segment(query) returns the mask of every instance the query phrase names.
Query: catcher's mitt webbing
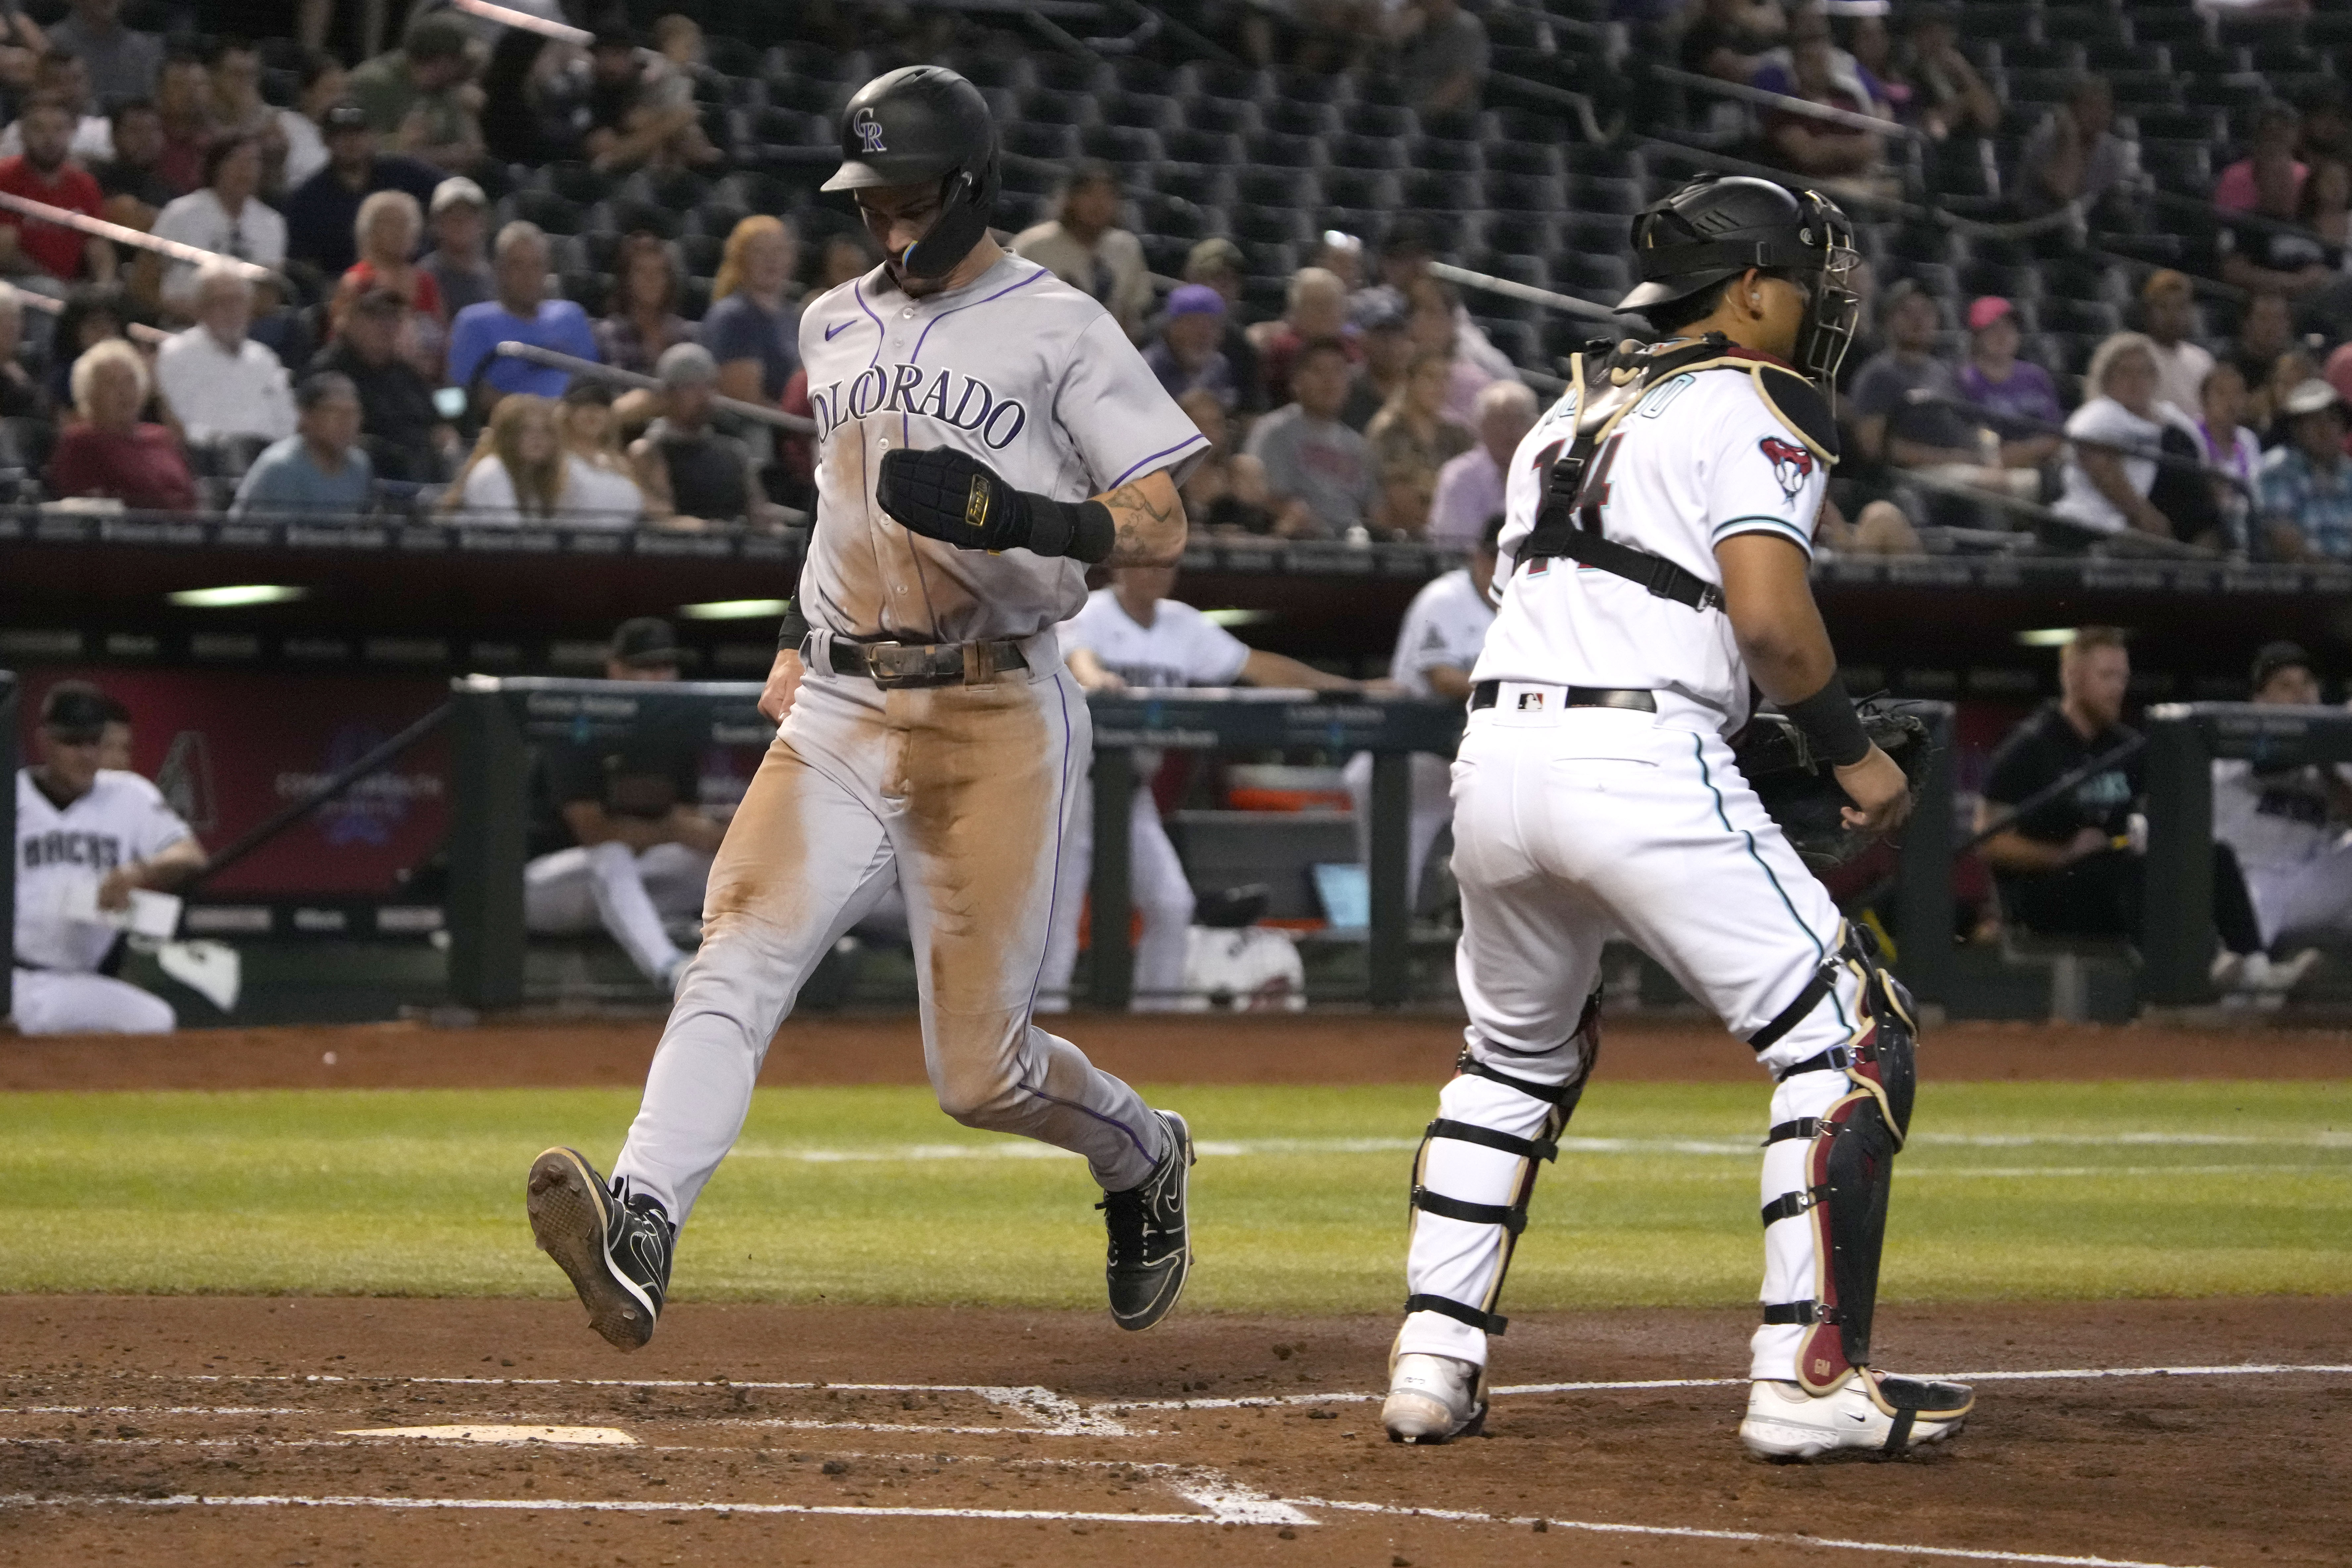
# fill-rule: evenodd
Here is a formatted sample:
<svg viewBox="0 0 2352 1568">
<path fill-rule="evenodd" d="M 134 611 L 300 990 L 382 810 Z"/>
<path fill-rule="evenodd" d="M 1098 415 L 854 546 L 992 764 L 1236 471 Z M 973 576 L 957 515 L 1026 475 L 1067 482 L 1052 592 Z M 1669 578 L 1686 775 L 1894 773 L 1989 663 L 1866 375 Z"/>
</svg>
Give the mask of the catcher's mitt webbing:
<svg viewBox="0 0 2352 1568">
<path fill-rule="evenodd" d="M 1850 861 L 1874 841 L 1874 837 L 1845 826 L 1843 813 L 1852 801 L 1836 781 L 1831 763 L 1786 714 L 1767 711 L 1754 716 L 1733 749 L 1740 771 L 1791 847 L 1816 871 Z M 1915 715 L 1866 703 L 1853 711 L 1864 738 L 1887 754 L 1903 771 L 1914 803 L 1922 790 L 1933 751 L 1926 724 Z"/>
</svg>

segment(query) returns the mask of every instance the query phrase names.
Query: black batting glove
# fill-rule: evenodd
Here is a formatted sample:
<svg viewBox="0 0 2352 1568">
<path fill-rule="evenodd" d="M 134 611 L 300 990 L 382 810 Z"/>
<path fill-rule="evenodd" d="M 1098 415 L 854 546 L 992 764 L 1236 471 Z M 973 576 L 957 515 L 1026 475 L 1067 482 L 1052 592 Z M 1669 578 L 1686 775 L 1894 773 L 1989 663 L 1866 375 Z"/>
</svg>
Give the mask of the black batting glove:
<svg viewBox="0 0 2352 1568">
<path fill-rule="evenodd" d="M 1096 500 L 1069 504 L 1013 488 L 985 464 L 960 450 L 943 447 L 926 450 L 892 449 L 882 457 L 876 492 L 882 509 L 908 531 L 965 549 L 997 552 L 1022 547 L 1045 556 L 1073 556 L 1090 563 L 1104 560 L 1115 541 L 1115 529 L 1108 509 Z"/>
</svg>

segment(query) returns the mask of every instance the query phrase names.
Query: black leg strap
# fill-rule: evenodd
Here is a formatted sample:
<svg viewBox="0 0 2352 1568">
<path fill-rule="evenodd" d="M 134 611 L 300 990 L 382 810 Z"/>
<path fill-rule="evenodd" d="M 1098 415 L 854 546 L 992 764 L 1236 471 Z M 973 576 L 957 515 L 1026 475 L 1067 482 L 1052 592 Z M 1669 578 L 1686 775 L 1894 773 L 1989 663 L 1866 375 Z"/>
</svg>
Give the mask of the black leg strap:
<svg viewBox="0 0 2352 1568">
<path fill-rule="evenodd" d="M 1844 1046 L 1832 1047 L 1779 1070 L 1774 1074 L 1776 1083 L 1804 1073 L 1821 1071 L 1845 1071 L 1853 1059 Z"/>
<path fill-rule="evenodd" d="M 1502 1226 L 1515 1237 L 1523 1231 L 1528 1221 L 1525 1207 L 1472 1203 L 1432 1192 L 1417 1184 L 1412 1190 L 1411 1204 L 1423 1211 L 1469 1223 Z"/>
<path fill-rule="evenodd" d="M 1557 1107 L 1572 1108 L 1583 1088 L 1583 1073 L 1561 1085 L 1545 1085 L 1503 1072 L 1478 1060 L 1465 1050 L 1456 1060 L 1457 1072 L 1481 1077 L 1503 1085 L 1528 1097 Z"/>
<path fill-rule="evenodd" d="M 1836 1309 L 1809 1300 L 1793 1302 L 1769 1304 L 1762 1309 L 1762 1321 L 1768 1325 L 1809 1325 L 1816 1322 L 1834 1323 L 1840 1321 Z"/>
<path fill-rule="evenodd" d="M 1894 1416 L 1888 1436 L 1884 1446 L 1885 1452 L 1899 1453 L 1906 1452 L 1917 1413 L 1911 1408 L 1900 1408 Z"/>
<path fill-rule="evenodd" d="M 1820 1118 L 1806 1117 L 1775 1124 L 1769 1130 L 1765 1142 L 1767 1146 L 1783 1141 L 1810 1140 L 1818 1133 L 1822 1123 Z"/>
<path fill-rule="evenodd" d="M 1767 1024 L 1747 1041 L 1759 1055 L 1776 1043 L 1813 1011 L 1832 993 L 1839 967 L 1833 959 L 1818 968 L 1797 995 Z"/>
<path fill-rule="evenodd" d="M 1826 1197 L 1828 1189 L 1823 1186 L 1787 1193 L 1761 1208 L 1762 1222 L 1767 1227 L 1779 1221 L 1798 1216 L 1807 1212 Z"/>
<path fill-rule="evenodd" d="M 1426 1135 L 1431 1138 L 1442 1138 L 1476 1144 L 1528 1159 L 1553 1161 L 1558 1153 L 1558 1142 L 1549 1138 L 1526 1139 L 1474 1124 L 1441 1118 L 1427 1124 Z"/>
<path fill-rule="evenodd" d="M 1505 1334 L 1507 1318 L 1443 1297 L 1426 1294 L 1415 1294 L 1408 1297 L 1405 1306 L 1406 1312 L 1433 1311 L 1451 1318 L 1495 1336 Z"/>
</svg>

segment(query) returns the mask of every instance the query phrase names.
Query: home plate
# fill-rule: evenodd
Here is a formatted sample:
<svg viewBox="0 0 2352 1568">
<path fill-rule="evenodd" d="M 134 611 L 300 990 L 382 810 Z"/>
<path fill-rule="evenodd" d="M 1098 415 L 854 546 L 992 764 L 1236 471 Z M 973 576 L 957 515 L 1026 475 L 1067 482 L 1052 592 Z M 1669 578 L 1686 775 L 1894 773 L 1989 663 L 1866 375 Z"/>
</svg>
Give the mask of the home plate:
<svg viewBox="0 0 2352 1568">
<path fill-rule="evenodd" d="M 637 1439 L 622 1430 L 608 1427 L 500 1425 L 447 1425 L 339 1431 L 336 1435 L 491 1444 L 540 1443 L 573 1446 L 637 1446 Z"/>
</svg>

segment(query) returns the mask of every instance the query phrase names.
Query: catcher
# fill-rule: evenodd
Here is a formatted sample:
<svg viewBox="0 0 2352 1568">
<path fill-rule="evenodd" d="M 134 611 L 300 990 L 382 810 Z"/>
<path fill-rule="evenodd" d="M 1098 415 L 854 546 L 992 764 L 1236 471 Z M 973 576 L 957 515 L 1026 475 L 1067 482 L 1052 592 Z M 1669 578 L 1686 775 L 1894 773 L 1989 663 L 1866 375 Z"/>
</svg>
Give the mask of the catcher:
<svg viewBox="0 0 2352 1568">
<path fill-rule="evenodd" d="M 1834 778 L 1839 827 L 1863 837 L 1897 828 L 1910 810 L 1911 780 L 1870 735 L 1842 685 L 1807 574 L 1836 435 L 1825 393 L 1854 330 L 1851 226 L 1833 202 L 1751 177 L 1706 177 L 1682 186 L 1633 220 L 1642 281 L 1621 307 L 1645 313 L 1665 341 L 1577 357 L 1569 391 L 1521 445 L 1511 466 L 1496 582 L 1499 610 L 1478 662 L 1452 789 L 1464 926 L 1456 960 L 1467 1042 L 1415 1162 L 1406 1302 L 1382 1420 L 1395 1441 L 1443 1443 L 1484 1423 L 1489 1341 L 1506 1327 L 1496 1302 L 1540 1163 L 1549 1160 L 1595 1063 L 1601 942 L 1622 931 L 1747 1041 L 1774 1081 L 1760 1190 L 1767 1262 L 1741 1439 L 1759 1457 L 1807 1459 L 1837 1449 L 1899 1450 L 1956 1433 L 1973 1403 L 1967 1387 L 1892 1375 L 1873 1365 L 1869 1343 L 1892 1158 L 1906 1136 L 1913 1095 L 1914 1017 L 1864 928 L 1847 924 L 1751 787 L 1728 740 L 1748 717 L 1750 680 L 1776 703 L 1787 727 L 1759 730 L 1795 773 Z"/>
</svg>

